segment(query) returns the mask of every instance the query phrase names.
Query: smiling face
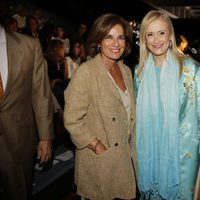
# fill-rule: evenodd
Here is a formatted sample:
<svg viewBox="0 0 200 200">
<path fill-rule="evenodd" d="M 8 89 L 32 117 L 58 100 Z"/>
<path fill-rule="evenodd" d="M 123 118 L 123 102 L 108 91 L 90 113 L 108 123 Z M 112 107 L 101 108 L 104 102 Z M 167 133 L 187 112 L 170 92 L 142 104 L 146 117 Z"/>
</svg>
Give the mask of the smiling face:
<svg viewBox="0 0 200 200">
<path fill-rule="evenodd" d="M 109 32 L 101 42 L 100 44 L 101 54 L 103 59 L 116 61 L 117 60 L 120 58 L 123 53 L 125 49 L 126 42 L 125 41 L 124 31 L 122 26 L 118 24 L 112 27 Z"/>
<path fill-rule="evenodd" d="M 153 54 L 155 59 L 159 59 L 160 61 L 157 63 L 161 64 L 166 55 L 166 54 L 171 42 L 169 30 L 167 23 L 161 18 L 157 18 L 157 19 L 153 21 L 149 24 L 145 33 L 145 38 L 147 47 L 152 54 Z"/>
</svg>

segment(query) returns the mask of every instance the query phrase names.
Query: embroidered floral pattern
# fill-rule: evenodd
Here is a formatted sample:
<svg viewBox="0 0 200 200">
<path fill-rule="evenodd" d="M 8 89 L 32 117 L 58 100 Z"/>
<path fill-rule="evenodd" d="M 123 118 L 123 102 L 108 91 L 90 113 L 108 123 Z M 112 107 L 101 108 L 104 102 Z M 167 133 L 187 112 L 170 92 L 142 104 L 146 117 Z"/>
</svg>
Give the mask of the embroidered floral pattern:
<svg viewBox="0 0 200 200">
<path fill-rule="evenodd" d="M 199 124 L 200 120 L 200 68 L 197 63 L 193 62 L 193 61 L 189 59 L 184 62 L 184 64 L 180 81 L 180 89 L 179 93 L 180 111 L 179 119 L 180 119 L 179 135 L 180 155 L 181 183 L 179 187 L 179 192 L 174 200 L 192 200 L 193 198 L 194 186 L 195 182 L 194 182 L 200 162 L 199 163 L 200 144 L 199 146 L 200 138 L 200 128 Z M 141 199 L 151 199 L 155 200 L 154 196 L 151 196 L 152 192 L 148 191 L 145 196 L 143 192 L 141 194 Z M 139 86 L 139 81 L 137 76 L 135 76 L 135 87 L 137 90 L 138 84 Z M 190 175 L 186 179 L 185 169 L 190 169 Z M 158 196 L 157 199 L 162 200 L 162 198 Z"/>
<path fill-rule="evenodd" d="M 196 97 L 195 90 L 195 75 L 194 71 L 195 67 L 193 66 L 184 66 L 183 69 L 182 74 L 183 72 L 183 88 L 185 96 L 187 93 L 188 97 L 188 98 L 190 102 L 190 104 L 194 104 L 195 102 Z"/>
<path fill-rule="evenodd" d="M 187 152 L 185 156 L 189 159 L 193 158 L 192 157 L 192 152 L 188 152 L 188 154 Z"/>
</svg>

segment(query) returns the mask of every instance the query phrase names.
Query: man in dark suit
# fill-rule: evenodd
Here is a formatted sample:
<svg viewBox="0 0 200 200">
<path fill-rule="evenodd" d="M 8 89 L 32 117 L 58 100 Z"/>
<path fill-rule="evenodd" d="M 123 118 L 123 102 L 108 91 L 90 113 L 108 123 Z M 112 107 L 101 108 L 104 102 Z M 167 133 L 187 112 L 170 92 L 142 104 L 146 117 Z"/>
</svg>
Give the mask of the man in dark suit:
<svg viewBox="0 0 200 200">
<path fill-rule="evenodd" d="M 51 156 L 51 141 L 53 138 L 53 112 L 52 99 L 48 76 L 46 63 L 43 57 L 39 41 L 28 36 L 17 33 L 6 33 L 2 26 L 0 24 L 0 74 L 3 86 L 0 101 L 0 179 L 3 191 L 3 195 L 0 199 L 13 200 L 26 200 L 31 198 L 32 175 L 33 163 L 33 156 L 36 150 L 41 163 L 48 161 Z"/>
</svg>

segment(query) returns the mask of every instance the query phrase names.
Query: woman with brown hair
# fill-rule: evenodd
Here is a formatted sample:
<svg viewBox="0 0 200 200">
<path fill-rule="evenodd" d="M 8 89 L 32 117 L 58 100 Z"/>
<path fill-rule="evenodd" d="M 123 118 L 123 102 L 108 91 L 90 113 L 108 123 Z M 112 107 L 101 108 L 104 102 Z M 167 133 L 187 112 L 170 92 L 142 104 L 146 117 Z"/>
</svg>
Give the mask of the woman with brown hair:
<svg viewBox="0 0 200 200">
<path fill-rule="evenodd" d="M 132 30 L 127 21 L 115 14 L 105 14 L 96 19 L 91 29 L 88 39 L 88 48 L 92 54 L 92 58 L 88 61 L 82 64 L 73 74 L 68 87 L 65 92 L 64 124 L 70 134 L 72 140 L 76 146 L 75 177 L 75 182 L 77 186 L 77 193 L 82 196 L 88 199 L 99 200 L 109 200 L 117 198 L 124 199 L 132 199 L 136 197 L 136 181 L 135 138 L 134 126 L 135 122 L 135 104 L 134 100 L 132 76 L 130 69 L 120 61 L 131 52 L 132 40 Z"/>
</svg>

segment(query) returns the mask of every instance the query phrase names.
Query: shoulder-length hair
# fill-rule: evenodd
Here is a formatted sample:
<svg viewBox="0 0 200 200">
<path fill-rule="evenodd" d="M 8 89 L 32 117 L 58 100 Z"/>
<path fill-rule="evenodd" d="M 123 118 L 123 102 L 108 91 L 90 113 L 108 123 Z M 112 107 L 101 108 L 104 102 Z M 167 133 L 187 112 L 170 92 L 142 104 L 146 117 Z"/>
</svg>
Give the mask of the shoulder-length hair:
<svg viewBox="0 0 200 200">
<path fill-rule="evenodd" d="M 59 63 L 63 63 L 64 59 L 66 58 L 62 57 L 61 56 L 59 52 L 64 46 L 64 44 L 61 40 L 57 39 L 54 39 L 50 41 L 48 45 L 46 55 L 45 53 L 45 58 L 48 60 L 50 60 L 56 64 Z"/>
<path fill-rule="evenodd" d="M 115 14 L 110 13 L 106 13 L 97 18 L 94 23 L 90 30 L 87 40 L 86 45 L 86 50 L 88 55 L 92 57 L 94 57 L 99 51 L 98 46 L 105 37 L 109 32 L 112 28 L 114 26 L 119 24 L 120 25 L 121 25 L 124 31 L 125 40 L 126 42 L 126 46 L 124 51 L 121 57 L 122 58 L 126 56 L 131 52 L 132 44 L 132 31 L 131 27 L 127 21 L 121 17 Z"/>
<path fill-rule="evenodd" d="M 139 58 L 138 75 L 139 75 L 143 68 L 145 63 L 146 63 L 148 56 L 150 52 L 146 46 L 146 41 L 145 37 L 147 29 L 150 23 L 160 18 L 167 24 L 170 36 L 171 44 L 171 49 L 172 53 L 178 61 L 179 62 L 180 72 L 180 74 L 182 70 L 183 60 L 186 56 L 178 51 L 174 30 L 170 17 L 164 12 L 159 10 L 151 10 L 145 15 L 142 21 L 140 28 L 139 44 L 140 46 Z"/>
</svg>

